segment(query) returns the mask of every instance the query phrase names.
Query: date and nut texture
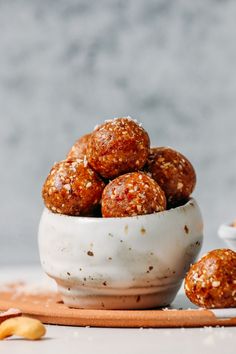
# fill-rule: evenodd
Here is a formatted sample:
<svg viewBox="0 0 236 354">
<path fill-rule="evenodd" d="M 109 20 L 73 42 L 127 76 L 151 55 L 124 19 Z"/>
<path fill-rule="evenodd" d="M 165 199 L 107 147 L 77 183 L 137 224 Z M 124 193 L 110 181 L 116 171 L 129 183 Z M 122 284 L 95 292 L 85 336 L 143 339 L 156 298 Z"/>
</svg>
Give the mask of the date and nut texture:
<svg viewBox="0 0 236 354">
<path fill-rule="evenodd" d="M 142 169 L 147 160 L 150 146 L 150 140 L 148 134 L 142 127 L 129 117 L 117 118 L 106 122 L 95 129 L 89 138 L 87 150 L 87 159 L 92 168 L 103 177 L 107 179 L 112 179 L 120 175 Z"/>
<path fill-rule="evenodd" d="M 190 301 L 198 306 L 208 308 L 217 308 L 236 307 L 236 252 L 229 249 L 217 249 L 208 253 L 204 256 L 196 263 L 192 265 L 185 279 L 185 291 Z"/>
<path fill-rule="evenodd" d="M 55 164 L 52 169 L 45 182 L 43 187 L 42 194 L 46 207 L 56 213 L 78 216 L 87 216 L 92 215 L 100 203 L 102 192 L 105 186 L 105 184 L 95 171 L 88 166 L 83 160 L 65 160 Z"/>
<path fill-rule="evenodd" d="M 78 139 L 72 147 L 67 155 L 67 159 L 81 159 L 83 160 L 86 155 L 88 141 L 90 137 L 91 134 L 86 134 L 84 135 Z"/>
<path fill-rule="evenodd" d="M 145 168 L 151 175 L 154 180 L 158 183 L 165 193 L 167 200 L 168 205 L 176 206 L 181 202 L 187 200 L 193 191 L 195 187 L 196 183 L 196 175 L 194 169 L 192 165 L 188 159 L 180 153 L 168 147 L 157 147 L 155 148 L 151 148 L 147 163 Z"/>
<path fill-rule="evenodd" d="M 164 193 L 158 184 L 146 174 L 141 172 L 132 172 L 120 176 L 110 182 L 105 188 L 102 195 L 102 217 L 122 217 L 139 215 L 150 214 L 156 212 L 162 211 L 166 209 L 166 198 Z"/>
</svg>

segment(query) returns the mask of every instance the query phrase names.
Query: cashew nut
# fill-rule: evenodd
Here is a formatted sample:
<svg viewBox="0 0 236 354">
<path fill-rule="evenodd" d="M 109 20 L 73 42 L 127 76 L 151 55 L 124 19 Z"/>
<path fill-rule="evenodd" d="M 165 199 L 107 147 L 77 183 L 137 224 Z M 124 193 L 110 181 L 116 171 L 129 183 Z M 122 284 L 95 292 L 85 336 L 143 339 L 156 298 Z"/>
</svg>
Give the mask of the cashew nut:
<svg viewBox="0 0 236 354">
<path fill-rule="evenodd" d="M 0 340 L 13 335 L 21 336 L 27 339 L 34 340 L 38 339 L 45 335 L 46 331 L 46 330 L 43 324 L 38 320 L 26 317 L 14 317 L 16 318 L 11 318 L 4 321 L 0 324 Z"/>
</svg>

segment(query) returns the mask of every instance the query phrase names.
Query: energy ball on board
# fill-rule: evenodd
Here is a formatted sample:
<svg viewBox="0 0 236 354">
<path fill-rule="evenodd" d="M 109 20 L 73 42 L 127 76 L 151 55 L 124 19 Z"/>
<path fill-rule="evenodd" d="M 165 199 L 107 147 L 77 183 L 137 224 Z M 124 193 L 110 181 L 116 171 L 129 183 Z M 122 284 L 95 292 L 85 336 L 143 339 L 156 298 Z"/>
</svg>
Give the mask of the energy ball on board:
<svg viewBox="0 0 236 354">
<path fill-rule="evenodd" d="M 192 165 L 188 159 L 180 153 L 168 147 L 157 147 L 155 148 L 151 148 L 147 164 L 145 168 L 151 175 L 153 179 L 157 182 L 164 191 L 167 199 L 167 203 L 174 206 L 178 205 L 179 202 L 187 200 L 193 191 L 195 187 L 196 183 L 196 176 L 195 171 Z"/>
<path fill-rule="evenodd" d="M 67 155 L 67 159 L 84 159 L 84 158 L 86 155 L 87 146 L 89 138 L 90 138 L 90 134 L 86 134 L 79 138 L 72 147 Z"/>
<path fill-rule="evenodd" d="M 102 213 L 103 217 L 122 217 L 149 214 L 156 212 L 162 211 L 166 209 L 166 201 L 165 194 L 157 183 L 145 173 L 139 172 L 134 172 L 125 174 L 118 177 L 109 183 L 105 188 L 102 195 Z"/>
<path fill-rule="evenodd" d="M 204 256 L 196 263 L 192 265 L 185 279 L 185 291 L 190 301 L 198 306 L 208 308 L 217 308 L 236 307 L 236 252 L 229 249 L 217 249 L 208 253 Z"/>
<path fill-rule="evenodd" d="M 89 163 L 94 169 L 97 172 L 106 179 L 111 179 L 125 173 L 140 170 L 144 165 L 146 163 L 149 152 L 150 142 L 148 134 L 140 125 L 130 118 L 116 118 L 106 122 L 96 128 L 89 139 L 87 151 L 87 158 Z"/>
<path fill-rule="evenodd" d="M 64 160 L 55 164 L 51 170 L 43 186 L 42 195 L 47 208 L 56 213 L 71 215 L 84 215 L 82 216 L 92 215 L 93 211 L 96 210 L 101 199 L 102 192 L 105 186 L 105 184 L 93 169 L 80 160 Z"/>
</svg>

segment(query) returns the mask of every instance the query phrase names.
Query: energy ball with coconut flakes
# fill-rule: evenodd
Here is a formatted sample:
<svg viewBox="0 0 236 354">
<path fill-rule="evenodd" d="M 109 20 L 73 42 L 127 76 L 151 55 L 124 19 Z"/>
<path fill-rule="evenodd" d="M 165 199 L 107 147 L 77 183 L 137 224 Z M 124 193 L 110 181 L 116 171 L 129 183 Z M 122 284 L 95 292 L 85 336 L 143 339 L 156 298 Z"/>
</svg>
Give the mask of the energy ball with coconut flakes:
<svg viewBox="0 0 236 354">
<path fill-rule="evenodd" d="M 122 217 L 149 214 L 156 212 L 162 211 L 166 209 L 166 200 L 165 195 L 161 188 L 154 180 L 144 173 L 140 172 L 134 172 L 119 176 L 108 184 L 105 188 L 102 195 L 102 217 Z"/>
<path fill-rule="evenodd" d="M 84 158 L 86 155 L 87 146 L 89 138 L 90 138 L 90 134 L 85 134 L 87 135 L 84 135 L 77 140 L 70 150 L 67 156 L 67 159 L 84 159 Z"/>
<path fill-rule="evenodd" d="M 56 213 L 71 215 L 80 215 L 85 216 L 92 215 L 93 211 L 97 209 L 101 199 L 102 192 L 105 186 L 104 182 L 102 180 L 92 168 L 91 168 L 81 160 L 64 160 L 55 164 L 51 170 L 43 186 L 42 195 L 47 208 Z"/>
<path fill-rule="evenodd" d="M 150 173 L 152 177 L 161 187 L 164 191 L 167 199 L 167 203 L 171 206 L 176 206 L 180 202 L 187 200 L 193 191 L 195 187 L 196 181 L 196 176 L 195 171 L 192 165 L 188 159 L 180 153 L 168 147 L 157 147 L 155 148 L 151 148 L 146 167 L 146 170 Z"/>
<path fill-rule="evenodd" d="M 144 165 L 146 163 L 149 151 L 150 142 L 148 134 L 142 127 L 129 117 L 125 118 L 116 118 L 106 122 L 95 129 L 88 142 L 87 155 L 88 162 L 94 169 L 97 172 L 104 178 L 111 179 L 125 173 L 140 170 Z"/>
<path fill-rule="evenodd" d="M 185 279 L 185 292 L 191 302 L 201 307 L 210 308 L 217 308 L 236 307 L 236 252 L 229 249 L 216 249 L 203 256 L 200 260 L 191 267 Z"/>
</svg>

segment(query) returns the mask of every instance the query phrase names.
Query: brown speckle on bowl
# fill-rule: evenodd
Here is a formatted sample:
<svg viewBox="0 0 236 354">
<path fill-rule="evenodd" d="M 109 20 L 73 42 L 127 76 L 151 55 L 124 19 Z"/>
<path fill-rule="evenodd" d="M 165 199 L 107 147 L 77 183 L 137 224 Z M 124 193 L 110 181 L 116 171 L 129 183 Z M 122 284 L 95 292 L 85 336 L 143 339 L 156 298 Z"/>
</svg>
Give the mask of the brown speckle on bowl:
<svg viewBox="0 0 236 354">
<path fill-rule="evenodd" d="M 147 269 L 146 273 L 150 273 L 150 270 L 151 272 L 154 267 L 153 266 L 149 266 L 148 271 Z"/>
<path fill-rule="evenodd" d="M 124 229 L 126 234 L 128 233 L 128 224 L 127 226 L 126 224 Z"/>
<path fill-rule="evenodd" d="M 187 225 L 185 225 L 184 228 L 185 233 L 188 234 L 189 233 L 189 229 Z"/>
<path fill-rule="evenodd" d="M 107 282 L 105 280 L 102 284 L 105 286 L 107 286 Z"/>
<path fill-rule="evenodd" d="M 87 254 L 89 256 L 94 256 L 94 253 L 92 251 L 88 251 Z"/>
<path fill-rule="evenodd" d="M 143 226 L 140 230 L 141 234 L 144 235 L 146 234 L 146 230 Z"/>
</svg>

